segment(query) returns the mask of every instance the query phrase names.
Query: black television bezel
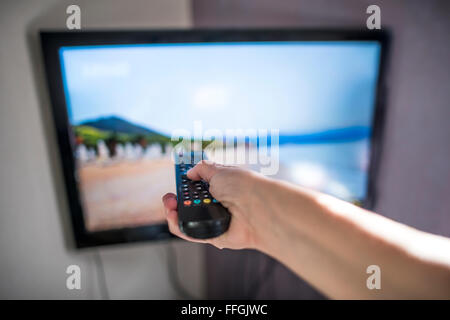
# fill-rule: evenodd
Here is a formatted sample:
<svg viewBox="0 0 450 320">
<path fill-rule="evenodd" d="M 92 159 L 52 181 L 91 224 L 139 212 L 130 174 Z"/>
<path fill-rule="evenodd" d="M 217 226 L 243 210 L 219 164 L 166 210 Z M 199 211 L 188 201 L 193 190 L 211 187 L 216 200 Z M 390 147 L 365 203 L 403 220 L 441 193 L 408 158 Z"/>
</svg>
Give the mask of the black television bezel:
<svg viewBox="0 0 450 320">
<path fill-rule="evenodd" d="M 297 29 L 253 29 L 241 30 L 237 29 L 225 30 L 218 29 L 202 30 L 137 30 L 117 31 L 113 30 L 103 31 L 63 31 L 41 30 L 40 35 L 48 88 L 50 95 L 54 125 L 56 129 L 58 148 L 63 170 L 67 196 L 74 234 L 76 247 L 81 248 L 103 245 L 142 241 L 170 239 L 174 237 L 169 231 L 166 224 L 159 224 L 94 232 L 89 232 L 85 227 L 83 210 L 75 175 L 75 165 L 71 140 L 70 129 L 59 57 L 59 51 L 60 47 L 98 45 L 115 45 L 165 43 L 237 42 L 282 41 L 375 41 L 380 43 L 381 51 L 374 114 L 372 126 L 371 147 L 368 182 L 367 187 L 367 196 L 362 205 L 369 209 L 374 207 L 376 198 L 376 179 L 381 151 L 382 131 L 385 108 L 385 97 L 386 91 L 385 74 L 389 40 L 389 32 L 380 30 L 319 30 Z"/>
</svg>

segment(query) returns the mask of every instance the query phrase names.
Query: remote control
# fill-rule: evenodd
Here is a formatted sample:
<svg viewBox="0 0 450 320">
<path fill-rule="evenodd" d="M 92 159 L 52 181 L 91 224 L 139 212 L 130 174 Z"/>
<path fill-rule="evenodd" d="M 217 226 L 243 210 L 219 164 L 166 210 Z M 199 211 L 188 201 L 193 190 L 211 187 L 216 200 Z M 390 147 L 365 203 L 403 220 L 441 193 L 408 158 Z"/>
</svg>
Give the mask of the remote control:
<svg viewBox="0 0 450 320">
<path fill-rule="evenodd" d="M 205 181 L 194 181 L 189 179 L 186 174 L 188 170 L 194 167 L 196 158 L 192 152 L 190 157 L 183 156 L 183 153 L 179 153 L 175 162 L 176 184 L 177 192 L 178 212 L 179 226 L 181 231 L 189 237 L 200 239 L 207 239 L 216 237 L 227 231 L 231 218 L 229 211 L 209 193 L 209 184 Z M 204 158 L 203 152 L 197 161 Z"/>
</svg>

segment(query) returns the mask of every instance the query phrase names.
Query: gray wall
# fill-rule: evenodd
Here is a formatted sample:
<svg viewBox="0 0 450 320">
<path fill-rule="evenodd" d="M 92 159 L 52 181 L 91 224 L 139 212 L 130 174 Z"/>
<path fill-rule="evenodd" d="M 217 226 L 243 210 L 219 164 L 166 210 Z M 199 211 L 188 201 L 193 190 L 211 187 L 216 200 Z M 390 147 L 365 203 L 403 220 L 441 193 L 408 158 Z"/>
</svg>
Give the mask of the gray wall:
<svg viewBox="0 0 450 320">
<path fill-rule="evenodd" d="M 122 1 L 118 0 L 74 1 L 43 0 L 37 1 L 1 0 L 0 5 L 0 230 L 0 298 L 101 298 L 94 260 L 97 251 L 91 250 L 78 251 L 71 249 L 70 225 L 67 220 L 68 212 L 60 170 L 56 155 L 54 134 L 49 119 L 49 106 L 46 88 L 43 80 L 41 60 L 36 33 L 39 28 L 65 28 L 66 15 L 65 10 L 68 4 L 78 4 L 82 9 L 82 28 L 110 28 L 188 27 L 191 22 L 189 0 Z M 108 287 L 112 298 L 178 298 L 168 279 L 166 257 L 167 243 L 132 245 L 116 246 L 99 249 L 105 268 Z M 183 285 L 194 295 L 201 297 L 204 293 L 203 261 L 202 246 L 178 242 L 174 245 L 184 266 L 179 272 L 186 280 Z M 69 264 L 79 264 L 82 272 L 82 290 L 68 291 L 65 286 L 66 277 L 65 270 Z"/>
<path fill-rule="evenodd" d="M 378 178 L 378 200 L 375 210 L 388 217 L 429 232 L 450 236 L 450 85 L 450 44 L 448 35 L 450 28 L 450 2 L 445 0 L 374 1 L 370 0 L 285 0 L 281 1 L 265 0 L 221 0 L 217 1 L 193 0 L 193 25 L 200 27 L 283 27 L 287 26 L 310 27 L 365 27 L 366 19 L 365 9 L 371 4 L 378 4 L 381 9 L 382 28 L 390 28 L 393 34 L 392 52 L 388 77 L 389 84 L 388 107 L 380 174 Z M 255 253 L 227 251 L 226 255 L 208 248 L 208 261 L 216 261 L 208 267 L 209 284 L 208 289 L 209 297 L 227 297 L 242 296 L 254 282 L 261 278 L 261 273 L 251 272 L 262 268 L 268 261 Z M 277 265 L 268 278 L 263 276 L 263 287 L 252 295 L 262 298 L 314 298 L 318 296 L 281 265 Z M 235 281 L 238 265 L 240 273 L 250 275 L 241 280 Z M 227 272 L 228 265 L 236 266 Z"/>
</svg>

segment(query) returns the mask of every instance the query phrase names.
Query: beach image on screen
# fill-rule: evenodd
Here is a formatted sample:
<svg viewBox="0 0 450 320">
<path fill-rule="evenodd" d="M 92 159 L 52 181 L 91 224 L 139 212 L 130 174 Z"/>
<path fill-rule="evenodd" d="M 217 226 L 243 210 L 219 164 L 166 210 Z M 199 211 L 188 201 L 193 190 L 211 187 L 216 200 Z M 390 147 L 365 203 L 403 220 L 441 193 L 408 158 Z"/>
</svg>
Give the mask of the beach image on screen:
<svg viewBox="0 0 450 320">
<path fill-rule="evenodd" d="M 87 229 L 93 231 L 125 228 L 165 222 L 165 216 L 161 198 L 166 192 L 175 192 L 172 132 L 179 129 L 193 130 L 194 122 L 201 122 L 203 130 L 215 129 L 222 131 L 242 129 L 276 129 L 279 133 L 279 168 L 274 176 L 336 196 L 345 200 L 358 203 L 366 197 L 372 127 L 375 103 L 380 47 L 375 41 L 355 42 L 288 42 L 124 45 L 64 47 L 60 49 L 60 55 L 66 102 L 71 128 L 78 183 Z M 236 152 L 253 152 L 259 147 L 245 140 L 234 145 Z M 257 170 L 257 166 L 248 166 Z"/>
</svg>

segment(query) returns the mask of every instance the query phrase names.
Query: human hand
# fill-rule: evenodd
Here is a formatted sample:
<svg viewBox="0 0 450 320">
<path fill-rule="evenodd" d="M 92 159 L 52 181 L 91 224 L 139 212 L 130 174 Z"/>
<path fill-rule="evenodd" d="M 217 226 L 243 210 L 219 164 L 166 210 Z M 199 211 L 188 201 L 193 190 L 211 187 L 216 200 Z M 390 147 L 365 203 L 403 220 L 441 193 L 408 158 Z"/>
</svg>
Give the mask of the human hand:
<svg viewBox="0 0 450 320">
<path fill-rule="evenodd" d="M 220 248 L 242 249 L 243 248 L 256 248 L 258 243 L 257 218 L 251 215 L 254 207 L 258 179 L 264 179 L 253 172 L 236 167 L 219 165 L 209 161 L 204 160 L 188 171 L 187 176 L 193 180 L 206 180 L 209 184 L 209 190 L 213 197 L 223 204 L 222 205 L 228 209 L 232 216 L 229 229 L 223 234 L 215 238 L 202 240 L 189 237 L 184 234 L 180 231 L 178 223 L 177 203 L 176 194 L 170 193 L 163 196 L 163 202 L 165 207 L 167 219 L 170 231 L 175 235 L 189 241 L 203 243 L 208 243 Z"/>
</svg>

